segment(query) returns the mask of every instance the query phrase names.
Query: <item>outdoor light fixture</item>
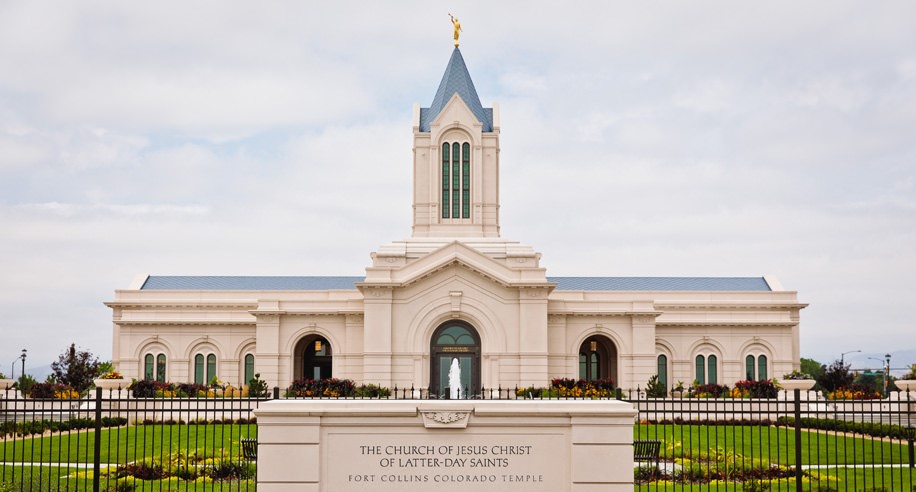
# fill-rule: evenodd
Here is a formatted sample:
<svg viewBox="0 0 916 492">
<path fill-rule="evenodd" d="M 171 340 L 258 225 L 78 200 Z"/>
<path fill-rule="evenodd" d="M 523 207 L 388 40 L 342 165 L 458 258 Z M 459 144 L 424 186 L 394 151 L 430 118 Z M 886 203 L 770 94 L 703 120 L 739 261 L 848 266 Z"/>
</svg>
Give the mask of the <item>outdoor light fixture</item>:
<svg viewBox="0 0 916 492">
<path fill-rule="evenodd" d="M 320 352 L 322 349 L 322 344 L 321 340 L 316 340 L 315 343 L 314 348 L 315 346 L 315 352 Z"/>
<path fill-rule="evenodd" d="M 844 358 L 846 354 L 856 353 L 860 353 L 862 351 L 860 350 L 851 350 L 853 351 L 844 352 L 841 354 L 841 358 L 840 360 L 842 366 L 844 363 Z"/>
<path fill-rule="evenodd" d="M 597 341 L 594 341 L 594 340 L 590 342 L 590 350 L 593 352 L 597 351 Z"/>
</svg>

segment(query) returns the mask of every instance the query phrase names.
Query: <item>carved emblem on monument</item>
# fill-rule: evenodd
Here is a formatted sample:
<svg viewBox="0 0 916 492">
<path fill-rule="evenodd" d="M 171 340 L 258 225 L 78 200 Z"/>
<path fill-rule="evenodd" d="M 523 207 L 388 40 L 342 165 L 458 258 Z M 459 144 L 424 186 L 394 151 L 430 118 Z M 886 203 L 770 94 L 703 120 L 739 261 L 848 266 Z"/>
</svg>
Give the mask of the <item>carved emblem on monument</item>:
<svg viewBox="0 0 916 492">
<path fill-rule="evenodd" d="M 424 422 L 425 428 L 466 428 L 468 423 L 469 417 L 471 410 L 424 410 L 420 409 L 419 412 Z"/>
</svg>

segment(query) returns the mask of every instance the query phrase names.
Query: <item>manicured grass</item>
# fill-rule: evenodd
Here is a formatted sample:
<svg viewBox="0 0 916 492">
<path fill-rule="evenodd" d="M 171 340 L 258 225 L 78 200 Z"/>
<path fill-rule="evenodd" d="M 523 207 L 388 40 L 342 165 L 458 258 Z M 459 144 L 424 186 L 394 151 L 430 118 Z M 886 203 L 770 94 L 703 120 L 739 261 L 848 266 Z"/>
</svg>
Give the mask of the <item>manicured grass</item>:
<svg viewBox="0 0 916 492">
<path fill-rule="evenodd" d="M 704 458 L 724 453 L 735 453 L 749 459 L 762 459 L 774 464 L 795 466 L 795 434 L 793 428 L 760 426 L 708 426 L 686 425 L 652 425 L 640 424 L 634 428 L 634 439 L 657 439 L 663 442 L 661 455 L 666 458 Z M 860 436 L 847 436 L 802 430 L 802 465 L 823 465 L 877 463 L 906 463 L 908 457 L 905 443 L 884 441 Z"/>
<path fill-rule="evenodd" d="M 709 470 L 764 469 L 773 464 L 788 468 L 795 465 L 795 428 L 759 426 L 639 425 L 634 428 L 634 439 L 655 439 L 663 441 L 661 455 L 663 459 L 674 460 L 680 469 L 691 466 Z M 907 443 L 898 441 L 891 442 L 864 436 L 850 436 L 804 431 L 801 432 L 802 466 L 817 465 L 828 467 L 804 470 L 814 478 L 804 478 L 804 490 L 858 490 L 915 491 L 916 472 L 909 468 L 852 468 L 856 464 L 908 464 Z M 745 490 L 740 482 L 689 485 L 681 484 L 652 483 L 638 486 L 636 490 Z M 771 491 L 796 491 L 793 477 L 769 481 Z"/>
<path fill-rule="evenodd" d="M 42 492 L 91 491 L 93 482 L 91 474 L 82 473 L 82 470 L 43 466 L 44 467 L 0 467 L 0 481 L 12 484 L 14 490 L 26 492 Z M 174 478 L 163 480 L 134 480 L 135 490 L 140 491 L 212 492 L 213 491 L 240 492 L 255 491 L 256 487 L 253 480 L 244 481 L 206 482 L 181 481 Z M 114 485 L 114 480 L 109 481 L 105 476 L 100 479 L 101 490 L 109 490 L 109 486 Z"/>
<path fill-rule="evenodd" d="M 257 436 L 256 424 L 215 424 L 211 425 L 144 425 L 102 429 L 100 454 L 102 463 L 125 463 L 148 457 L 163 458 L 174 452 L 204 452 L 208 455 L 223 453 L 227 456 L 237 457 L 241 454 L 240 439 Z M 95 432 L 90 430 L 43 437 L 3 441 L 0 447 L 0 462 L 67 463 L 92 463 L 95 441 Z"/>
</svg>

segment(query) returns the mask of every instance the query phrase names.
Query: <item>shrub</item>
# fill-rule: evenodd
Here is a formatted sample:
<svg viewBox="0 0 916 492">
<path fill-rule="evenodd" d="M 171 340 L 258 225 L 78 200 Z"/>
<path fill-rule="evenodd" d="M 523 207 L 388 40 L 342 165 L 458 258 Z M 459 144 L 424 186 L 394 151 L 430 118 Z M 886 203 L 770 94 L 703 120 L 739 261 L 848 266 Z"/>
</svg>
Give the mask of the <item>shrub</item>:
<svg viewBox="0 0 916 492">
<path fill-rule="evenodd" d="M 250 397 L 260 398 L 269 397 L 269 392 L 268 387 L 266 381 L 260 379 L 260 373 L 256 373 L 252 379 L 248 381 L 248 387 L 249 385 L 248 393 Z"/>
<path fill-rule="evenodd" d="M 734 389 L 731 392 L 731 396 L 737 398 L 776 398 L 778 395 L 778 389 L 772 380 L 751 381 L 743 380 L 737 382 Z"/>
<path fill-rule="evenodd" d="M 835 360 L 825 371 L 823 375 L 818 382 L 824 389 L 828 393 L 834 392 L 839 389 L 850 386 L 854 381 L 854 375 L 849 371 L 850 365 L 844 364 L 839 360 Z"/>
<path fill-rule="evenodd" d="M 646 396 L 652 398 L 662 398 L 667 396 L 667 389 L 663 383 L 659 382 L 658 375 L 654 375 L 649 378 L 646 387 Z"/>
<path fill-rule="evenodd" d="M 53 398 L 58 399 L 68 399 L 79 398 L 79 394 L 75 390 L 64 384 L 53 382 L 45 382 L 43 383 L 36 383 L 32 385 L 29 394 L 30 398 L 41 399 L 49 399 Z"/>
<path fill-rule="evenodd" d="M 175 396 L 176 392 L 173 384 L 150 380 L 136 380 L 127 388 L 133 392 L 134 397 L 139 398 L 147 398 Z"/>
<path fill-rule="evenodd" d="M 321 398 L 333 398 L 350 397 L 355 396 L 356 384 L 351 380 L 347 379 L 341 380 L 334 378 L 326 378 L 328 379 L 314 380 L 310 379 L 294 381 L 287 390 L 287 396 L 294 397 Z"/>
<path fill-rule="evenodd" d="M 715 384 L 709 384 L 701 385 L 697 384 L 690 388 L 687 396 L 691 398 L 720 398 L 729 395 L 730 390 L 729 390 L 728 386 Z"/>
</svg>

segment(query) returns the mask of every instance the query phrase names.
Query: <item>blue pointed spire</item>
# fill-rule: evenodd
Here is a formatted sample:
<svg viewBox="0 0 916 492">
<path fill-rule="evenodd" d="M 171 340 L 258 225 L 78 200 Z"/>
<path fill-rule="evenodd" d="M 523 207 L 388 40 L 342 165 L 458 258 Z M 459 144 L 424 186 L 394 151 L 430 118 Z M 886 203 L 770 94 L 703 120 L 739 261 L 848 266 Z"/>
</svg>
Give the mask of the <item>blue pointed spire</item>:
<svg viewBox="0 0 916 492">
<path fill-rule="evenodd" d="M 460 51 L 456 46 L 452 54 L 435 96 L 429 108 L 422 108 L 420 118 L 420 131 L 428 132 L 430 123 L 434 120 L 456 92 L 459 96 L 483 125 L 482 132 L 492 132 L 492 108 L 483 108 Z"/>
</svg>

